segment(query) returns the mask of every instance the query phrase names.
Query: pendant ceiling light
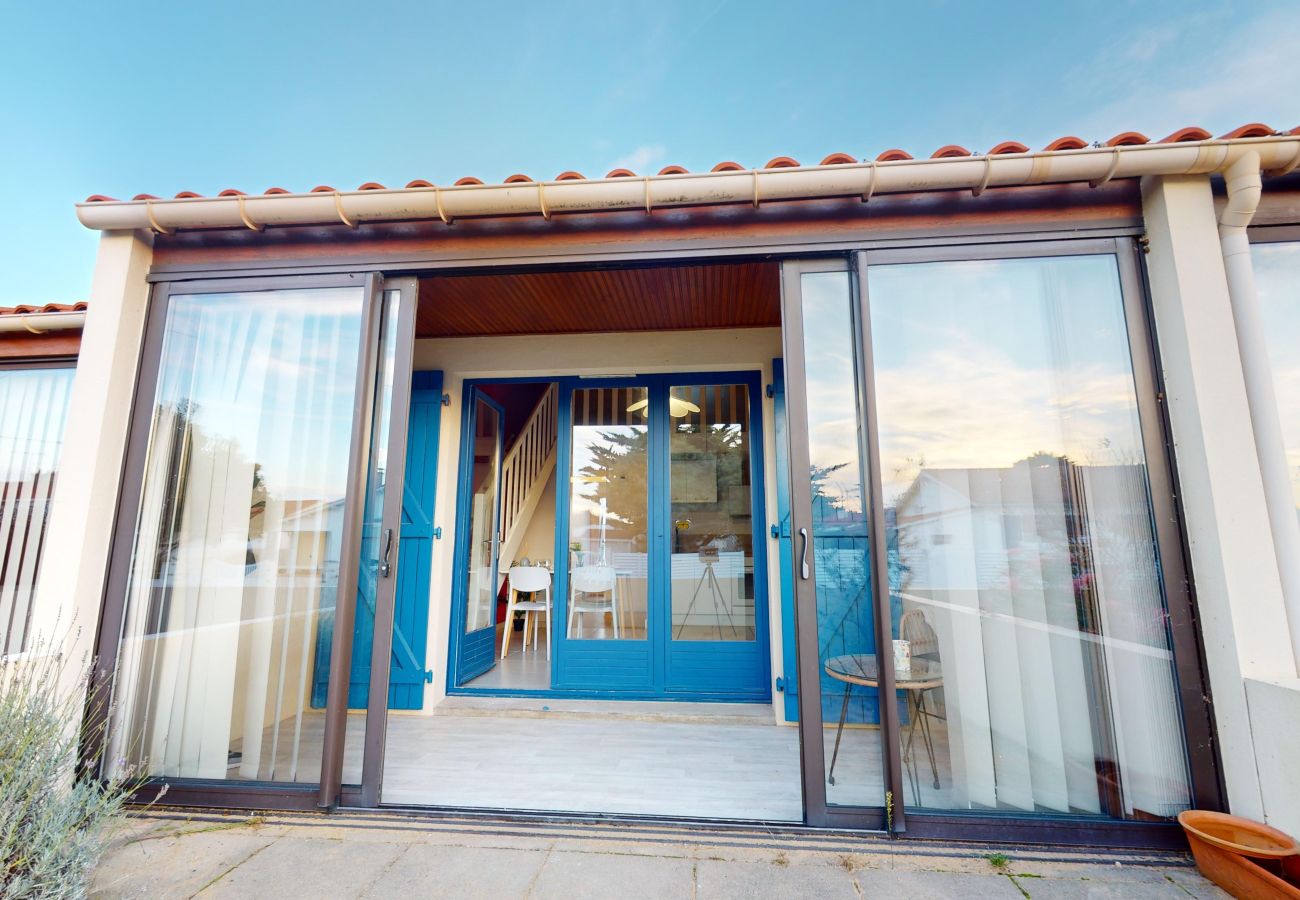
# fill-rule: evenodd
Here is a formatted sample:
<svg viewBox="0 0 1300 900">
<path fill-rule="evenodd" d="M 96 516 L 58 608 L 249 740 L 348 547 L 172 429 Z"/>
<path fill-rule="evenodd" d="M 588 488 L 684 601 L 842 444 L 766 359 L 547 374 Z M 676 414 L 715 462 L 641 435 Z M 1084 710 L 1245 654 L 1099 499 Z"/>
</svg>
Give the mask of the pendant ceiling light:
<svg viewBox="0 0 1300 900">
<path fill-rule="evenodd" d="M 670 395 L 669 400 L 669 414 L 675 418 L 682 418 L 692 413 L 700 413 L 700 407 L 693 403 Z M 640 412 L 643 417 L 647 416 L 648 399 L 643 399 L 628 406 L 626 411 L 630 413 Z"/>
</svg>

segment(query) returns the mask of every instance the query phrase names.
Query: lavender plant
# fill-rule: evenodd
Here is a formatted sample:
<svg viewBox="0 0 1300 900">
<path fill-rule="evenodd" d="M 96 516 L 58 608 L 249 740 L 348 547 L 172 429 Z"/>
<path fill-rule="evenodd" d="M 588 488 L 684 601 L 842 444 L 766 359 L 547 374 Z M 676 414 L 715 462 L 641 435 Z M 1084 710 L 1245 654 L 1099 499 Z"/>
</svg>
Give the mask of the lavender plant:
<svg viewBox="0 0 1300 900">
<path fill-rule="evenodd" d="M 84 898 L 94 868 L 135 784 L 122 775 L 102 782 L 95 775 L 102 735 L 87 734 L 81 727 L 84 709 L 82 692 L 66 688 L 62 655 L 37 649 L 0 661 L 0 898 Z M 84 772 L 78 771 L 79 746 L 84 737 L 93 757 Z"/>
</svg>

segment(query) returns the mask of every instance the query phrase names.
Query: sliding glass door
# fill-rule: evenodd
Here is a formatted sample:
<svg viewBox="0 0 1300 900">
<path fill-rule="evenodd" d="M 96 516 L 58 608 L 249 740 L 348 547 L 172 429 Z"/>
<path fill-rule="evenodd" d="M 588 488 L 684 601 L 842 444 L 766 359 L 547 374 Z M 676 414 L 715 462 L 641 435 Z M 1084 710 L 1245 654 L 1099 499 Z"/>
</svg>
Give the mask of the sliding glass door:
<svg viewBox="0 0 1300 900">
<path fill-rule="evenodd" d="M 794 548 L 806 793 L 810 823 L 871 823 L 928 834 L 973 816 L 1021 820 L 1169 822 L 1181 809 L 1214 799 L 1213 769 L 1191 765 L 1188 748 L 1208 739 L 1154 381 L 1132 250 L 1120 241 L 1060 243 L 1047 257 L 1040 246 L 866 252 L 842 261 L 786 263 L 785 314 Z"/>
<path fill-rule="evenodd" d="M 185 781 L 321 784 L 321 802 L 334 802 L 341 773 L 351 650 L 358 593 L 382 606 L 392 578 L 395 492 L 400 490 L 409 361 L 413 291 L 385 290 L 379 277 L 342 276 L 161 285 L 155 293 L 133 434 L 132 456 L 115 549 L 100 674 L 114 673 L 107 770 Z"/>
<path fill-rule="evenodd" d="M 861 321 L 854 276 L 846 261 L 785 263 L 783 303 L 796 625 L 799 638 L 799 714 L 803 744 L 806 814 L 810 824 L 884 828 L 888 824 L 901 826 L 897 765 L 886 736 L 896 709 L 880 699 L 892 696 L 889 640 L 894 626 L 888 606 L 881 602 L 870 506 L 872 496 L 866 422 L 867 370 L 858 352 Z"/>
</svg>

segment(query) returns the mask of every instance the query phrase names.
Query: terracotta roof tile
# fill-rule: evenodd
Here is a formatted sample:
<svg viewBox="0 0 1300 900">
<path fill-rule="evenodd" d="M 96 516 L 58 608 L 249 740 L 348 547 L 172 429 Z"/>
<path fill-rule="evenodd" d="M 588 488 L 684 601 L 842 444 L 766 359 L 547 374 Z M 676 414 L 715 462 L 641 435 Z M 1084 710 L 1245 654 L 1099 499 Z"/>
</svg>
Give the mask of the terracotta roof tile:
<svg viewBox="0 0 1300 900">
<path fill-rule="evenodd" d="M 935 151 L 931 156 L 932 159 L 966 157 L 972 155 L 970 151 L 958 145 L 947 145 Z"/>
<path fill-rule="evenodd" d="M 1053 141 L 1044 147 L 1044 151 L 1051 152 L 1063 150 L 1072 150 L 1083 149 L 1089 146 L 1088 142 L 1076 136 L 1063 136 Z"/>
<path fill-rule="evenodd" d="M 1202 128 L 1191 126 L 1190 127 L 1182 128 L 1157 142 L 1158 143 L 1175 143 L 1191 141 L 1198 141 L 1210 139 L 1212 136 L 1209 132 Z"/>
<path fill-rule="evenodd" d="M 68 304 L 56 303 L 47 303 L 42 305 L 28 304 L 22 304 L 11 307 L 0 307 L 0 315 L 26 315 L 48 313 L 80 312 L 87 310 L 87 304 L 84 300 Z"/>
<path fill-rule="evenodd" d="M 1091 144 L 1082 138 L 1070 135 L 1058 138 L 1043 148 L 1043 153 L 1083 149 L 1093 146 L 1132 146 L 1153 143 L 1144 135 L 1134 130 L 1115 135 L 1103 144 Z M 1251 122 L 1221 136 L 1223 140 L 1272 136 L 1283 133 L 1265 124 Z M 1208 140 L 1212 137 L 1207 130 L 1194 126 L 1187 126 L 1154 143 L 1165 144 Z M 988 156 L 1031 152 L 1029 147 L 1017 141 L 1003 141 L 986 152 Z M 931 153 L 931 159 L 967 157 L 976 155 L 961 145 L 949 144 Z M 839 152 L 828 155 L 818 164 L 822 166 L 857 164 L 860 160 L 851 154 Z M 894 147 L 879 154 L 875 161 L 886 162 L 913 160 L 913 155 Z M 779 156 L 767 161 L 765 169 L 796 167 L 802 165 L 791 156 Z M 746 171 L 745 167 L 738 162 L 727 160 L 712 166 L 711 172 Z M 658 175 L 690 174 L 686 168 L 678 165 L 667 165 L 659 170 Z M 568 170 L 555 177 L 555 181 L 585 180 L 585 176 L 575 170 Z M 604 178 L 639 177 L 628 168 L 617 168 L 606 174 Z M 534 183 L 527 174 L 517 173 L 504 180 L 505 184 Z M 406 188 L 434 188 L 436 184 L 421 178 L 406 183 Z M 483 180 L 467 176 L 454 181 L 455 186 L 484 185 Z M 376 182 L 367 182 L 356 189 L 362 191 L 386 190 L 384 186 Z M 116 202 L 115 198 L 96 193 L 85 202 Z M 244 195 L 241 191 L 229 187 L 216 196 L 225 197 Z M 274 187 L 265 190 L 266 195 L 294 193 L 289 189 Z M 178 199 L 203 197 L 193 191 L 183 191 L 175 195 Z M 327 185 L 319 185 L 310 191 L 332 193 L 337 189 Z M 154 195 L 136 194 L 133 200 L 159 200 Z M 1300 135 L 1300 126 L 1285 133 L 1292 136 Z"/>
<path fill-rule="evenodd" d="M 1005 141 L 996 145 L 988 151 L 988 155 L 998 155 L 1029 152 L 1029 148 L 1026 145 L 1016 141 Z"/>
<path fill-rule="evenodd" d="M 1250 123 L 1239 127 L 1223 135 L 1221 139 L 1228 139 L 1262 137 L 1270 136 L 1276 133 L 1273 128 L 1265 124 L 1259 123 Z M 1291 134 L 1298 133 L 1294 129 Z"/>
</svg>

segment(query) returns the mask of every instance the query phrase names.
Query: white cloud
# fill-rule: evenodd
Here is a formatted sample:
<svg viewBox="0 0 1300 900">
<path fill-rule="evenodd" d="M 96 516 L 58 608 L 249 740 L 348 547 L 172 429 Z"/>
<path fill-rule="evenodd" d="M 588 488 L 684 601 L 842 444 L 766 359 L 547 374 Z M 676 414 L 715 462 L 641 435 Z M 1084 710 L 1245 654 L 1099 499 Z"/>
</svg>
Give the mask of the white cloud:
<svg viewBox="0 0 1300 900">
<path fill-rule="evenodd" d="M 1186 125 L 1200 125 L 1217 133 L 1253 120 L 1288 129 L 1300 123 L 1296 101 L 1295 48 L 1300 45 L 1300 18 L 1282 8 L 1251 16 L 1238 12 L 1190 14 L 1149 28 L 1116 31 L 1114 39 L 1074 69 L 1069 78 L 1077 98 L 1070 105 L 1083 113 L 1070 127 L 1080 134 L 1103 139 L 1124 129 L 1139 128 L 1155 140 Z"/>
<path fill-rule="evenodd" d="M 653 144 L 639 146 L 610 164 L 609 169 L 626 168 L 638 174 L 654 174 L 650 170 L 659 162 L 663 160 L 666 154 L 666 147 L 661 144 Z"/>
</svg>

